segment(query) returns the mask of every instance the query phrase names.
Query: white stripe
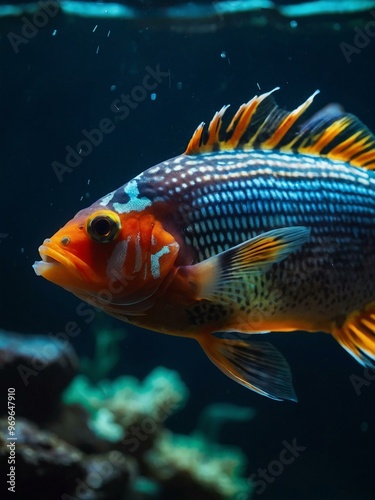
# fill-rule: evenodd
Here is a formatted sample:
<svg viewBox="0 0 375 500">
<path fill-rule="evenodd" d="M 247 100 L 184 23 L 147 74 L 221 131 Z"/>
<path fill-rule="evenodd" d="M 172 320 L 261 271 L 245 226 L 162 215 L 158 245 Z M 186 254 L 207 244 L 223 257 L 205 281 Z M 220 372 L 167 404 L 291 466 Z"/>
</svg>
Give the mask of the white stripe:
<svg viewBox="0 0 375 500">
<path fill-rule="evenodd" d="M 165 246 L 155 254 L 151 256 L 151 273 L 154 279 L 156 279 L 160 277 L 160 258 L 164 255 L 170 252 L 169 246 Z"/>
</svg>

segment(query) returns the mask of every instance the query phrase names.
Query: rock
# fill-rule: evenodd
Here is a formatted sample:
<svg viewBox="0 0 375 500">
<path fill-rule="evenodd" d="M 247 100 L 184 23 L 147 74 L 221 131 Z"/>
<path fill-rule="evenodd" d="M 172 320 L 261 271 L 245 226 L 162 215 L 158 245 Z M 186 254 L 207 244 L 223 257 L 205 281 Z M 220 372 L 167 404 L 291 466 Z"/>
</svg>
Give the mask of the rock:
<svg viewBox="0 0 375 500">
<path fill-rule="evenodd" d="M 116 451 L 103 454 L 91 455 L 86 455 L 76 448 L 68 444 L 54 434 L 40 429 L 25 419 L 19 418 L 16 423 L 15 464 L 15 486 L 16 498 L 34 498 L 40 500 L 125 500 L 129 484 L 136 471 L 136 467 L 133 460 Z M 0 470 L 5 474 L 10 470 L 8 460 L 10 456 L 7 419 L 3 418 L 0 422 Z M 10 498 L 7 491 L 8 483 L 5 490 L 0 494 L 0 498 Z M 1 483 L 5 487 L 5 480 Z"/>
<path fill-rule="evenodd" d="M 61 497 L 57 496 L 66 493 L 73 492 L 76 486 L 76 479 L 85 476 L 85 469 L 83 465 L 83 455 L 80 451 L 61 440 L 53 434 L 41 430 L 35 425 L 24 419 L 18 418 L 16 422 L 15 463 L 15 486 L 16 498 L 29 498 L 32 491 L 32 498 L 38 498 L 38 500 L 50 500 Z M 8 421 L 4 417 L 0 422 L 0 469 L 4 474 L 9 471 L 10 466 L 8 462 L 10 455 L 8 428 Z M 9 494 L 5 496 L 3 491 L 0 498 L 9 498 Z M 4 486 L 5 481 L 1 481 Z"/>
<path fill-rule="evenodd" d="M 55 416 L 59 409 L 60 399 L 62 392 L 69 384 L 76 374 L 78 365 L 78 358 L 68 341 L 63 341 L 56 337 L 50 336 L 34 335 L 0 331 L 0 394 L 6 395 L 9 388 L 15 388 L 16 414 L 38 422 L 43 422 L 49 420 Z M 6 409 L 3 405 L 0 409 L 0 414 L 6 414 Z M 6 404 L 6 397 L 1 400 L 1 405 Z"/>
</svg>

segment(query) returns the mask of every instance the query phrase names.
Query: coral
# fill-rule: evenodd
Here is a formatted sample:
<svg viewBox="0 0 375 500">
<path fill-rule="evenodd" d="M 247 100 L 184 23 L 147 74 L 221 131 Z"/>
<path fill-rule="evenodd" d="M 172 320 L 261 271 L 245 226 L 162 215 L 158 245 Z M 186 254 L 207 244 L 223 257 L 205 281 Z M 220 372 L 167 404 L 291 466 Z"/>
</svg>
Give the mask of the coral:
<svg viewBox="0 0 375 500">
<path fill-rule="evenodd" d="M 203 437 L 182 435 L 177 435 L 164 430 L 155 441 L 153 448 L 146 453 L 145 461 L 154 477 L 163 484 L 167 492 L 173 484 L 174 498 L 184 499 L 197 498 L 196 495 L 189 496 L 188 492 L 192 485 L 201 486 L 202 498 L 232 499 L 245 494 L 250 498 L 250 488 L 249 482 L 240 476 L 244 471 L 246 464 L 246 458 L 238 448 L 231 448 L 217 444 L 208 443 Z M 181 486 L 176 490 L 176 483 Z"/>
<path fill-rule="evenodd" d="M 78 376 L 64 394 L 64 400 L 66 404 L 78 402 L 86 408 L 91 414 L 91 426 L 98 435 L 112 441 L 116 441 L 124 437 L 131 426 L 142 422 L 147 418 L 153 417 L 156 424 L 164 420 L 178 409 L 182 407 L 188 396 L 188 390 L 177 373 L 162 367 L 158 367 L 151 372 L 142 383 L 132 376 L 123 376 L 113 380 L 102 380 L 96 385 L 91 384 L 86 376 Z"/>
<path fill-rule="evenodd" d="M 163 498 L 218 500 L 235 498 L 239 494 L 246 494 L 241 498 L 250 498 L 251 487 L 247 481 L 241 478 L 246 462 L 244 455 L 237 449 L 213 443 L 213 436 L 217 437 L 224 422 L 232 420 L 249 420 L 254 414 L 252 409 L 223 404 L 210 405 L 199 420 L 201 428 L 196 430 L 192 436 L 175 435 L 164 429 L 163 424 L 168 417 L 184 405 L 188 396 L 188 390 L 177 373 L 159 366 L 149 374 L 142 383 L 132 376 L 124 376 L 112 381 L 104 380 L 96 385 L 91 384 L 85 376 L 77 376 L 63 397 L 66 403 L 80 402 L 89 412 L 91 416 L 89 424 L 97 435 L 113 442 L 115 446 L 124 453 L 130 453 L 136 457 L 145 473 L 162 486 Z M 206 440 L 203 433 L 209 425 L 210 420 L 213 429 Z"/>
</svg>

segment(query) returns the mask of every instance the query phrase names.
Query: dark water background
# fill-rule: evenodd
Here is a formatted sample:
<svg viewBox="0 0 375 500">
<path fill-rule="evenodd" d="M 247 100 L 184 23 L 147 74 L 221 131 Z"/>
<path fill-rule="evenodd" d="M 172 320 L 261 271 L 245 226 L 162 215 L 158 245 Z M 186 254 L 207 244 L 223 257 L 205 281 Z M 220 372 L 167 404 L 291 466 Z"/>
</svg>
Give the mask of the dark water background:
<svg viewBox="0 0 375 500">
<path fill-rule="evenodd" d="M 15 53 L 6 35 L 10 32 L 21 33 L 21 19 L 2 20 L 0 56 L 0 180 L 2 214 L 0 221 L 1 244 L 0 311 L 1 327 L 14 331 L 44 333 L 62 331 L 68 320 L 77 321 L 83 331 L 73 342 L 80 354 L 93 351 L 93 324 L 86 325 L 75 311 L 79 300 L 35 275 L 30 265 L 38 258 L 37 247 L 78 211 L 150 166 L 182 152 L 196 126 L 203 120 L 207 121 L 223 104 L 230 103 L 235 107 L 259 92 L 281 87 L 276 97 L 279 104 L 291 109 L 300 104 L 317 88 L 321 90 L 313 109 L 338 101 L 375 131 L 375 42 L 374 38 L 348 63 L 339 47 L 341 42 L 353 43 L 353 26 L 337 31 L 318 18 L 293 29 L 271 24 L 259 29 L 240 22 L 235 25 L 216 19 L 217 30 L 200 33 L 198 20 L 194 28 L 177 32 L 166 22 L 146 21 L 130 23 L 117 20 L 75 18 L 60 14 Z M 299 403 L 281 403 L 262 398 L 232 382 L 218 371 L 194 342 L 133 328 L 112 320 L 113 327 L 125 328 L 129 333 L 122 344 L 122 360 L 116 374 L 125 373 L 143 377 L 158 364 L 177 370 L 190 389 L 191 397 L 186 408 L 170 420 L 169 427 L 178 432 L 191 432 L 203 407 L 213 402 L 223 401 L 255 408 L 258 416 L 248 424 L 227 424 L 223 430 L 221 442 L 240 446 L 248 454 L 249 476 L 279 457 L 285 440 L 307 448 L 258 496 L 263 499 L 368 500 L 375 498 L 375 381 L 362 388 L 360 396 L 356 393 L 350 378 L 353 374 L 363 377 L 363 369 L 327 335 L 298 333 L 272 335 L 272 340 L 290 361 Z M 96 128 L 103 117 L 114 119 L 116 127 L 72 173 L 66 173 L 60 183 L 51 166 L 52 161 L 64 162 L 67 144 L 74 148 L 83 137 L 81 130 Z M 122 121 L 117 121 L 110 107 L 113 100 L 141 84 L 147 65 L 170 73 L 155 89 L 156 99 L 152 100 L 150 94 Z M 362 16 L 363 25 L 374 18 L 365 12 Z"/>
</svg>

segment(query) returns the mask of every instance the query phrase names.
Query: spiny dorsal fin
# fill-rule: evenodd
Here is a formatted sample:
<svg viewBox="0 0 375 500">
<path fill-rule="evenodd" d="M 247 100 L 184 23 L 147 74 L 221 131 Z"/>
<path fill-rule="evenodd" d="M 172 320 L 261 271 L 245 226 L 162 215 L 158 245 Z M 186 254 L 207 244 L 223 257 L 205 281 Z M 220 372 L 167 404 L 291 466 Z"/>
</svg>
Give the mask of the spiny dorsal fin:
<svg viewBox="0 0 375 500">
<path fill-rule="evenodd" d="M 269 92 L 255 97 L 247 103 L 241 105 L 226 128 L 223 124 L 223 118 L 228 106 L 224 106 L 220 111 L 215 114 L 208 127 L 202 122 L 195 131 L 184 154 L 191 155 L 223 150 L 233 150 L 237 149 L 248 150 L 254 149 L 275 150 L 326 157 L 347 162 L 355 166 L 371 169 L 375 169 L 375 136 L 356 117 L 343 111 L 338 105 L 331 104 L 314 115 L 301 125 L 295 124 L 310 105 L 319 91 L 314 92 L 305 102 L 291 112 L 285 111 L 278 107 L 272 95 L 278 87 Z"/>
</svg>

